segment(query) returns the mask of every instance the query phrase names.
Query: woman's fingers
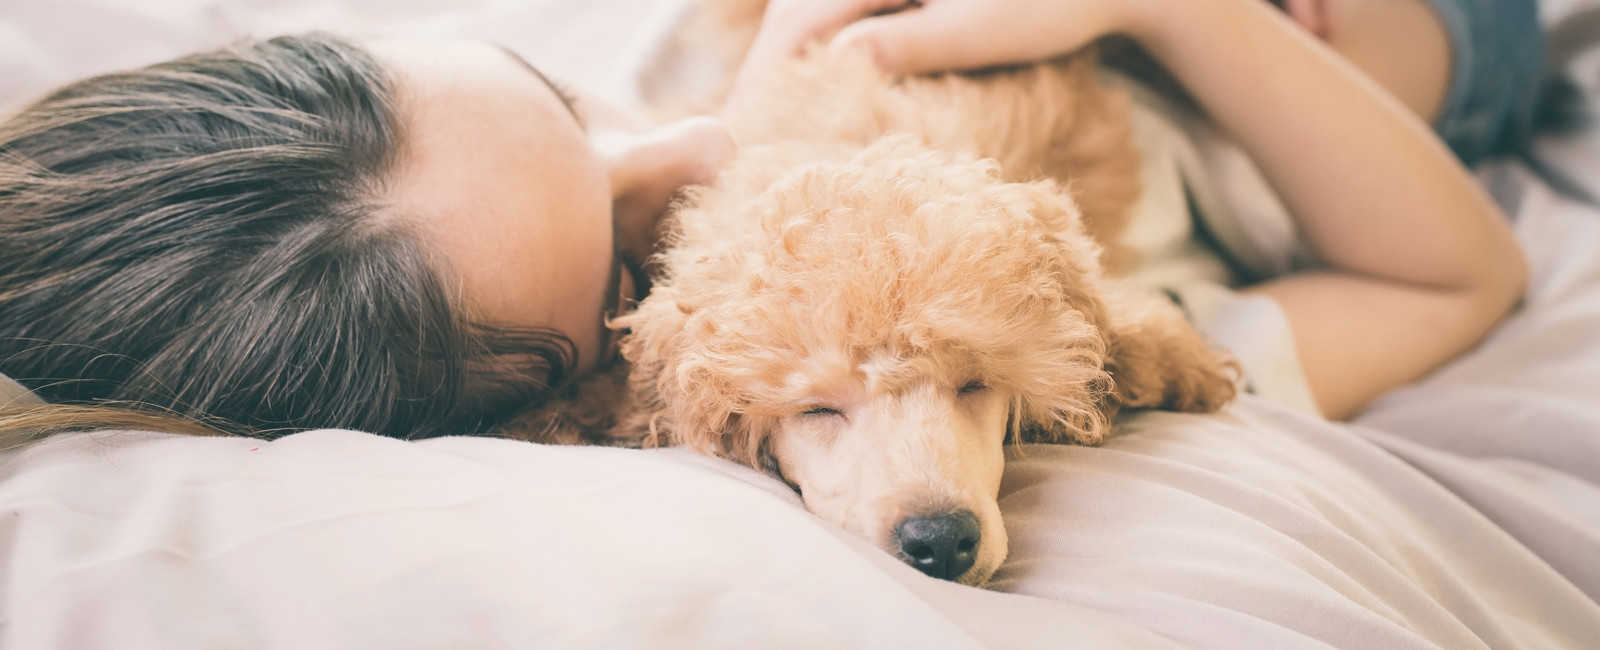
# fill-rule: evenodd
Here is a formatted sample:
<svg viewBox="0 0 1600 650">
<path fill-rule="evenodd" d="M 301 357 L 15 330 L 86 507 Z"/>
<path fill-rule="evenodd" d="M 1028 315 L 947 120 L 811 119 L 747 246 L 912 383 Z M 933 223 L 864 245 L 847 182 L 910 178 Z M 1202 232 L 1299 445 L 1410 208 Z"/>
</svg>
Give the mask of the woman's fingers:
<svg viewBox="0 0 1600 650">
<path fill-rule="evenodd" d="M 894 10 L 909 5 L 909 0 L 774 0 L 767 7 L 758 32 L 736 74 L 728 102 L 734 104 L 741 90 L 773 66 L 801 53 L 806 44 L 823 37 L 859 19 Z"/>
<path fill-rule="evenodd" d="M 978 28 L 973 21 L 984 18 L 970 10 L 971 3 L 959 2 L 933 2 L 926 6 L 861 20 L 842 29 L 829 44 L 831 52 L 859 51 L 869 54 L 884 70 L 912 73 L 979 67 L 993 64 L 982 43 L 974 43 L 973 34 L 987 32 Z"/>
<path fill-rule="evenodd" d="M 797 55 L 806 43 L 821 38 L 857 20 L 878 14 L 892 11 L 914 4 L 905 0 L 781 0 L 772 3 L 763 18 L 759 40 L 773 49 L 775 54 L 786 56 Z"/>
<path fill-rule="evenodd" d="M 1123 25 L 1125 0 L 926 0 L 921 6 L 857 21 L 842 29 L 829 45 L 833 53 L 855 50 L 865 51 L 885 70 L 908 73 L 969 69 L 1037 60 L 1076 50 L 1094 39 L 1116 30 Z"/>
</svg>

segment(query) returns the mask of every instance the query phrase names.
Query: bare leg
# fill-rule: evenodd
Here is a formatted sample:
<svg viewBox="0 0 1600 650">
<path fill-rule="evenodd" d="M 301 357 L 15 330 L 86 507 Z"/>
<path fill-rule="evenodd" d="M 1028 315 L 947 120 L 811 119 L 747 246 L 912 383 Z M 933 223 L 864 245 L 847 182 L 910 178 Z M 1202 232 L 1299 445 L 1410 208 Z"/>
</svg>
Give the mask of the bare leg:
<svg viewBox="0 0 1600 650">
<path fill-rule="evenodd" d="M 1431 123 L 1437 118 L 1446 98 L 1452 66 L 1452 48 L 1445 26 L 1427 0 L 1270 0 L 1287 14 L 1304 13 L 1317 17 L 1296 16 L 1294 20 L 1366 74 L 1418 116 Z M 1149 59 L 1139 46 L 1127 39 L 1115 38 L 1101 44 L 1105 61 L 1171 98 L 1192 104 L 1192 98 L 1166 71 Z"/>
<path fill-rule="evenodd" d="M 1421 117 L 1430 122 L 1438 115 L 1448 91 L 1452 60 L 1449 36 L 1440 18 L 1427 0 L 1322 0 L 1331 3 L 1335 22 L 1326 42 Z"/>
</svg>

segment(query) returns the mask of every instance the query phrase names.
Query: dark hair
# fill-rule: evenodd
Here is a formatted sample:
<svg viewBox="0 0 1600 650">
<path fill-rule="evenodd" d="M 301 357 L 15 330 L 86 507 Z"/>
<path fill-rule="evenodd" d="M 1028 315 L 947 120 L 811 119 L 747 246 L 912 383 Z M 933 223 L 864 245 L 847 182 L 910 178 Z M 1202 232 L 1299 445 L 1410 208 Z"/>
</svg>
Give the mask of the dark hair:
<svg viewBox="0 0 1600 650">
<path fill-rule="evenodd" d="M 228 431 L 264 436 L 311 428 L 349 428 L 399 437 L 485 432 L 541 398 L 573 366 L 574 346 L 557 331 L 494 328 L 469 319 L 448 267 L 405 218 L 380 202 L 403 145 L 392 80 L 368 52 L 335 36 L 313 35 L 277 38 L 75 83 L 29 105 L 0 124 L 0 370 L 54 403 L 128 406 L 196 418 Z"/>
</svg>

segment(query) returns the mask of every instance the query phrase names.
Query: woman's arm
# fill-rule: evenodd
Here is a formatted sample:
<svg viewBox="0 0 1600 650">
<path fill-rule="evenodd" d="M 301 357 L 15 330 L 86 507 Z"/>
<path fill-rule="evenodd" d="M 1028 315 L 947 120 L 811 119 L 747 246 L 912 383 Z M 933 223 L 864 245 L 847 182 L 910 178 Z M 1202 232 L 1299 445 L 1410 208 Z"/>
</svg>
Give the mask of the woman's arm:
<svg viewBox="0 0 1600 650">
<path fill-rule="evenodd" d="M 1194 0 L 1178 3 L 1152 3 L 1130 23 L 1130 32 L 1197 97 L 1213 118 L 1251 154 L 1290 207 L 1327 269 L 1288 277 L 1255 288 L 1279 301 L 1288 315 L 1314 395 L 1330 417 L 1348 417 L 1384 390 L 1413 380 L 1475 344 L 1520 298 L 1526 279 L 1525 263 L 1501 212 L 1423 122 L 1369 78 L 1304 32 L 1288 28 L 1282 16 L 1254 0 Z"/>
<path fill-rule="evenodd" d="M 1524 261 L 1501 212 L 1416 114 L 1336 53 L 1261 0 L 927 0 L 921 8 L 855 22 L 841 31 L 831 47 L 869 49 L 885 68 L 907 71 L 959 69 L 1046 58 L 1072 50 L 1115 31 L 1133 36 L 1183 83 L 1212 117 L 1252 155 L 1289 206 L 1324 263 L 1323 270 L 1279 279 L 1253 288 L 1278 300 L 1288 315 L 1314 395 L 1329 417 L 1348 417 L 1385 390 L 1413 380 L 1474 345 L 1519 301 L 1527 277 Z M 767 41 L 782 44 L 788 36 L 775 27 Z"/>
</svg>

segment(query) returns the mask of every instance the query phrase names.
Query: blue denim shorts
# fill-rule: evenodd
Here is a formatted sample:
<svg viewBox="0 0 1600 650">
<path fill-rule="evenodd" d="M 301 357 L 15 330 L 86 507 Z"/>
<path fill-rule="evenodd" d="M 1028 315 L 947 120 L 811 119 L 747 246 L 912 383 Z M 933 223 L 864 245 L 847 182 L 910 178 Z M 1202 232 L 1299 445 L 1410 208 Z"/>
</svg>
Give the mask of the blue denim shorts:
<svg viewBox="0 0 1600 650">
<path fill-rule="evenodd" d="M 1544 35 L 1539 21 L 1537 0 L 1429 0 L 1439 15 L 1450 37 L 1452 50 L 1452 72 L 1446 99 L 1433 127 L 1462 161 L 1469 165 L 1490 157 L 1514 152 L 1526 144 L 1532 133 L 1537 105 L 1541 92 L 1546 55 Z"/>
</svg>

